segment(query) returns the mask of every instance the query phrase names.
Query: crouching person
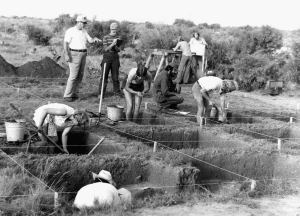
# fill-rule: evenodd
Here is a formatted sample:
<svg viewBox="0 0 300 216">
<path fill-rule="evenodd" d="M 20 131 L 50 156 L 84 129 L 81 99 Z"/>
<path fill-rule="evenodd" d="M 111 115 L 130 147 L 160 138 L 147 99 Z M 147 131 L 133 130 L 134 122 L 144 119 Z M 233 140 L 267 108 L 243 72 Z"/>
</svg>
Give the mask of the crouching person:
<svg viewBox="0 0 300 216">
<path fill-rule="evenodd" d="M 133 68 L 129 71 L 125 86 L 123 90 L 125 96 L 126 106 L 126 120 L 131 120 L 133 114 L 133 121 L 137 120 L 139 114 L 140 106 L 142 101 L 143 95 L 149 91 L 150 87 L 151 80 L 151 76 L 147 73 L 148 71 L 148 66 L 150 62 L 150 57 L 146 63 L 145 65 L 142 61 L 138 63 L 137 68 Z"/>
<path fill-rule="evenodd" d="M 81 210 L 89 208 L 104 208 L 117 207 L 123 204 L 127 206 L 131 206 L 131 193 L 127 190 L 123 188 L 116 190 L 115 184 L 109 171 L 102 170 L 97 174 L 93 173 L 93 177 L 96 183 L 89 184 L 81 188 L 78 192 L 75 198 L 73 206 Z"/>
<path fill-rule="evenodd" d="M 209 105 L 217 108 L 219 114 L 218 121 L 221 122 L 225 122 L 227 121 L 226 117 L 225 106 L 225 94 L 233 91 L 238 89 L 238 85 L 236 81 L 232 80 L 223 80 L 217 77 L 213 76 L 204 76 L 206 77 L 202 77 L 196 81 L 192 88 L 192 92 L 194 97 L 197 102 L 198 109 L 197 114 L 197 119 L 198 123 L 203 124 L 203 119 L 205 111 L 205 110 Z M 219 98 L 220 103 L 218 107 L 215 102 L 211 99 L 211 94 L 216 93 L 217 97 L 219 97 Z"/>
<path fill-rule="evenodd" d="M 177 105 L 182 103 L 184 100 L 183 98 L 170 91 L 172 87 L 173 83 L 172 84 L 171 74 L 173 70 L 174 66 L 172 63 L 168 65 L 167 65 L 164 70 L 159 73 L 154 81 L 152 93 L 153 93 L 153 99 L 157 104 L 160 108 L 164 109 L 166 108 L 177 109 Z M 181 91 L 177 89 L 177 92 Z"/>
<path fill-rule="evenodd" d="M 62 136 L 61 138 L 63 149 L 68 155 L 69 153 L 67 149 L 68 136 L 73 126 L 78 126 L 83 125 L 88 122 L 88 115 L 83 111 L 79 111 L 67 105 L 59 103 L 49 103 L 51 104 L 44 105 L 40 107 L 35 110 L 33 119 L 39 131 L 42 130 L 49 136 L 57 136 L 57 130 L 62 130 Z M 40 133 L 38 134 L 42 141 L 46 141 L 46 138 Z"/>
</svg>

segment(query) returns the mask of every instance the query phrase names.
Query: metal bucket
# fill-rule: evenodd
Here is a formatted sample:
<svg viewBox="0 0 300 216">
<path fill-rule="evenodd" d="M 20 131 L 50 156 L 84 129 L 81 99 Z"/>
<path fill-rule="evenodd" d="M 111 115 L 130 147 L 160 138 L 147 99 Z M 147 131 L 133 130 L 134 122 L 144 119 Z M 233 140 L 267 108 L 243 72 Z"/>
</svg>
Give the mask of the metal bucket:
<svg viewBox="0 0 300 216">
<path fill-rule="evenodd" d="M 124 108 L 123 106 L 115 105 L 108 105 L 107 108 L 107 116 L 110 120 L 115 121 L 119 121 L 121 120 L 123 116 L 123 112 Z"/>
<path fill-rule="evenodd" d="M 24 139 L 25 129 L 22 123 L 16 122 L 5 122 L 5 126 L 7 139 L 8 142 L 23 141 Z"/>
</svg>

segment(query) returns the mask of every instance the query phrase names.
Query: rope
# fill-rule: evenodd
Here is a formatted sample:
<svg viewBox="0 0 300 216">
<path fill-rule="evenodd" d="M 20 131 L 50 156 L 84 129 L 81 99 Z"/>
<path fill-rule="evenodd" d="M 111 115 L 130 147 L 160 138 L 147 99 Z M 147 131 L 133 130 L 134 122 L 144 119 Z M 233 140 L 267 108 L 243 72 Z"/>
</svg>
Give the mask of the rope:
<svg viewBox="0 0 300 216">
<path fill-rule="evenodd" d="M 45 187 L 53 191 L 54 192 L 56 191 L 53 189 L 45 183 L 40 179 L 34 175 L 28 170 L 23 166 L 21 165 L 14 159 L 7 154 L 1 149 L 0 150 L 4 155 L 10 159 L 16 164 L 24 170 L 34 178 L 38 180 L 42 185 L 47 186 Z"/>
<path fill-rule="evenodd" d="M 194 157 L 192 156 L 177 150 L 162 144 L 159 142 L 157 142 L 158 144 L 159 144 L 173 151 L 186 156 L 197 161 L 201 162 L 205 164 L 213 167 L 224 171 L 232 174 L 243 178 L 247 180 L 253 180 L 245 176 L 238 174 L 226 169 L 219 167 L 215 165 L 202 160 Z M 156 142 L 156 141 L 151 140 L 146 138 L 140 137 L 136 135 L 125 132 L 117 129 L 113 127 L 109 126 L 105 124 L 99 123 L 99 124 L 103 126 L 119 132 L 130 136 L 135 137 L 139 139 L 148 141 L 154 143 L 152 142 Z"/>
</svg>

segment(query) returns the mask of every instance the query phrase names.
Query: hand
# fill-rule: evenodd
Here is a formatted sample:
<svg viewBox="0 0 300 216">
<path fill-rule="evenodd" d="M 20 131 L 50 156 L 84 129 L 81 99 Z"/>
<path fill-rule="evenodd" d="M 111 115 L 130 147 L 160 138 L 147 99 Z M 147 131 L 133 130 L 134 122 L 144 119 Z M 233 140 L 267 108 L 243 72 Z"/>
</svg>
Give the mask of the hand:
<svg viewBox="0 0 300 216">
<path fill-rule="evenodd" d="M 43 132 L 42 127 L 38 127 L 38 133 L 42 133 Z"/>
<path fill-rule="evenodd" d="M 118 39 L 117 38 L 113 40 L 112 45 L 113 46 L 117 44 Z"/>
<path fill-rule="evenodd" d="M 69 55 L 65 55 L 65 58 L 66 62 L 71 62 L 71 56 Z"/>
<path fill-rule="evenodd" d="M 142 97 L 143 97 L 144 93 L 142 92 L 137 92 L 137 96 Z"/>
<path fill-rule="evenodd" d="M 68 150 L 65 148 L 63 148 L 64 152 L 67 154 L 69 154 Z"/>
<path fill-rule="evenodd" d="M 215 106 L 215 103 L 211 101 L 209 101 L 209 105 L 214 106 Z"/>
<path fill-rule="evenodd" d="M 100 39 L 95 37 L 94 40 L 94 44 L 95 42 L 99 42 L 99 43 L 103 41 L 101 40 Z"/>
</svg>

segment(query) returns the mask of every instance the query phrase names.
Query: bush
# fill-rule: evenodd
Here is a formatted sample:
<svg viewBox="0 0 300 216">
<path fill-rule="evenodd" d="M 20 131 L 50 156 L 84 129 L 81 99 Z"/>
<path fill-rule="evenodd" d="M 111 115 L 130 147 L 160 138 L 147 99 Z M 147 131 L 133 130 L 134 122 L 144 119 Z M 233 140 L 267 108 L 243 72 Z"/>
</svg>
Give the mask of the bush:
<svg viewBox="0 0 300 216">
<path fill-rule="evenodd" d="M 60 15 L 57 19 L 56 17 L 54 27 L 54 32 L 60 32 L 66 28 L 68 28 L 76 24 L 76 16 L 75 14 L 72 18 L 69 14 L 64 14 Z"/>
<path fill-rule="evenodd" d="M 27 25 L 25 28 L 25 32 L 28 37 L 28 39 L 33 41 L 35 45 L 42 45 L 46 46 L 50 44 L 50 41 L 53 35 L 48 31 L 44 29 L 37 27 L 33 25 Z"/>
</svg>

